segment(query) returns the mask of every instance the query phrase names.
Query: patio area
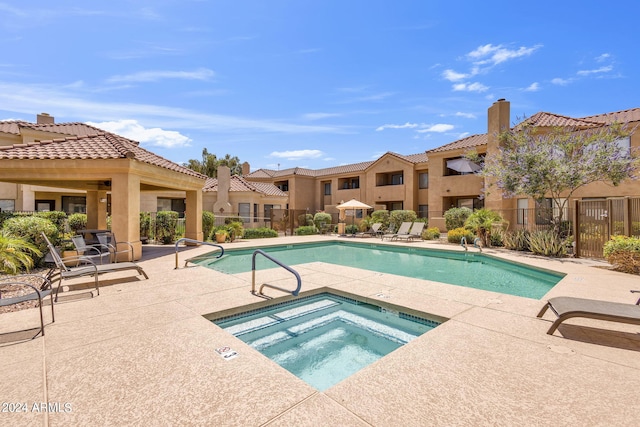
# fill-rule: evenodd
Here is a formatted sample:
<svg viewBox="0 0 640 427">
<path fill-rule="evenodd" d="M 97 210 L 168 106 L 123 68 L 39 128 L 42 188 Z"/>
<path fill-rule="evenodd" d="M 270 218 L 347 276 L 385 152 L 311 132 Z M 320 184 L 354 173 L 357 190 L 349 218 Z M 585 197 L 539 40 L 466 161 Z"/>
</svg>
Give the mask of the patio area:
<svg viewBox="0 0 640 427">
<path fill-rule="evenodd" d="M 315 262 L 295 266 L 302 279 L 302 292 L 331 289 L 449 320 L 322 393 L 318 391 L 203 317 L 214 312 L 237 313 L 269 302 L 251 294 L 251 273 L 227 275 L 200 266 L 183 268 L 184 259 L 211 251 L 210 246 L 180 248 L 180 269 L 175 269 L 175 248 L 169 246 L 144 246 L 140 264 L 150 277 L 143 281 L 124 273 L 122 282 L 115 274 L 101 279 L 100 297 L 57 303 L 54 324 L 45 310 L 45 337 L 0 346 L 0 423 L 4 426 L 65 426 L 108 425 L 337 426 L 566 425 L 636 425 L 638 386 L 640 382 L 640 326 L 572 318 L 552 336 L 545 334 L 555 316 L 548 312 L 542 320 L 535 317 L 548 297 L 573 296 L 634 304 L 637 297 L 628 290 L 639 289 L 637 276 L 608 271 L 605 263 L 580 259 L 546 259 L 514 252 L 486 249 L 484 253 L 567 274 L 541 301 L 434 282 Z M 0 333 L 38 322 L 34 309 L 0 315 Z M 235 242 L 224 247 L 235 248 L 335 239 L 325 235 Z M 258 271 L 258 280 L 293 288 L 293 276 L 281 269 Z M 460 246 L 427 241 L 409 243 L 413 246 L 463 251 Z M 227 361 L 215 350 L 229 346 L 240 355 Z M 267 293 L 278 298 L 283 295 L 268 288 Z M 374 242 L 393 245 L 397 242 Z"/>
</svg>

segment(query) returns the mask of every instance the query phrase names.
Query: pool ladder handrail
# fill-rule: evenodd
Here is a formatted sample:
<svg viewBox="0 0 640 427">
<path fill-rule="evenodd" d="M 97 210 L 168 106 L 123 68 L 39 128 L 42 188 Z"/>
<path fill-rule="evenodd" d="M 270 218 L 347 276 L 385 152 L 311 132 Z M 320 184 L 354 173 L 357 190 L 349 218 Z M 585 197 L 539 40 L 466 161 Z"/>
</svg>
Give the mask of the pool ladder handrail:
<svg viewBox="0 0 640 427">
<path fill-rule="evenodd" d="M 252 258 L 252 288 L 251 293 L 257 296 L 266 297 L 262 292 L 262 291 L 265 286 L 288 293 L 290 293 L 294 296 L 298 296 L 301 288 L 301 278 L 298 272 L 290 267 L 269 255 L 260 249 L 256 249 L 253 253 Z M 297 281 L 297 288 L 293 291 L 273 285 L 266 283 L 262 284 L 257 294 L 255 288 L 256 256 L 260 254 L 286 270 L 290 272 L 296 277 Z"/>
<path fill-rule="evenodd" d="M 221 251 L 219 255 L 215 257 L 220 259 L 224 254 L 224 249 L 221 245 L 213 244 L 215 243 L 201 241 L 188 238 L 182 238 L 175 242 L 175 269 L 179 269 L 179 254 L 178 247 L 181 242 L 185 242 L 197 244 L 202 245 L 213 246 L 219 248 Z M 188 262 L 192 261 L 192 260 L 198 258 L 196 257 L 186 259 L 184 267 L 186 267 Z"/>
<path fill-rule="evenodd" d="M 475 248 L 479 249 L 480 252 L 482 252 L 482 248 L 480 245 L 481 239 L 478 237 L 477 236 L 474 240 L 473 245 Z M 468 250 L 467 245 L 467 241 L 466 236 L 463 236 L 461 239 L 460 243 L 461 245 L 465 250 L 466 251 Z"/>
</svg>

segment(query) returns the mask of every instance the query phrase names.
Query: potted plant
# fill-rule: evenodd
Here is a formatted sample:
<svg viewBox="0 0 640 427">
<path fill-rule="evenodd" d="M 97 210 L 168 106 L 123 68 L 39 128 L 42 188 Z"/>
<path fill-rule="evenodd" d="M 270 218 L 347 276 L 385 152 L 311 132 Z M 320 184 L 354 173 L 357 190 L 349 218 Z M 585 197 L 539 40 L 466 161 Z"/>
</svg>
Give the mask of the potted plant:
<svg viewBox="0 0 640 427">
<path fill-rule="evenodd" d="M 80 264 L 78 259 L 79 255 L 72 241 L 65 240 L 61 242 L 60 252 L 61 250 L 61 257 L 65 265 L 72 267 L 78 266 Z M 69 261 L 64 259 L 69 258 Z"/>
<path fill-rule="evenodd" d="M 224 243 L 227 239 L 229 237 L 229 233 L 227 230 L 223 229 L 219 229 L 215 231 L 215 238 L 217 243 Z"/>
</svg>

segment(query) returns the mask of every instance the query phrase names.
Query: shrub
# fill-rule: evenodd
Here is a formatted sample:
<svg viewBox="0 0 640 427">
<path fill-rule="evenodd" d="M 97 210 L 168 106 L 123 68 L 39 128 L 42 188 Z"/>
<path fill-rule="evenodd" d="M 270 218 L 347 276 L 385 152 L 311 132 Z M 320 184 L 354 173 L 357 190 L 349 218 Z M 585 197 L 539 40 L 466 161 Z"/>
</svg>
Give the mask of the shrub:
<svg viewBox="0 0 640 427">
<path fill-rule="evenodd" d="M 388 210 L 377 210 L 372 213 L 371 216 L 372 223 L 382 223 L 382 229 L 386 229 L 389 227 L 390 221 L 390 215 Z"/>
<path fill-rule="evenodd" d="M 211 233 L 215 224 L 215 216 L 213 212 L 207 211 L 202 211 L 202 224 L 203 240 L 206 241 L 210 239 Z"/>
<path fill-rule="evenodd" d="M 148 237 L 146 238 L 152 237 L 151 232 L 151 216 L 150 212 L 140 212 L 139 217 L 140 222 L 139 226 L 140 236 L 143 237 Z"/>
<path fill-rule="evenodd" d="M 501 222 L 503 218 L 496 212 L 485 208 L 477 210 L 470 215 L 465 222 L 464 227 L 474 232 L 481 240 L 483 245 L 487 247 L 491 245 L 490 237 L 492 229 L 494 223 Z"/>
<path fill-rule="evenodd" d="M 52 222 L 43 218 L 35 216 L 23 216 L 10 218 L 3 223 L 3 229 L 11 236 L 22 239 L 35 247 L 42 255 L 34 255 L 34 265 L 40 265 L 43 258 L 42 254 L 48 253 L 47 243 L 42 236 L 43 232 L 55 246 L 58 244 L 60 239 L 58 230 Z"/>
<path fill-rule="evenodd" d="M 179 214 L 174 211 L 158 211 L 156 217 L 156 240 L 164 244 L 169 244 L 174 242 L 176 237 L 176 231 Z"/>
<path fill-rule="evenodd" d="M 229 231 L 230 239 L 232 242 L 236 239 L 237 239 L 241 238 L 244 234 L 244 230 L 243 223 L 239 221 L 233 221 L 227 225 L 228 231 Z"/>
<path fill-rule="evenodd" d="M 504 232 L 503 237 L 503 244 L 506 249 L 521 251 L 529 251 L 529 231 L 524 229 L 519 229 L 512 231 Z"/>
<path fill-rule="evenodd" d="M 52 222 L 57 229 L 60 234 L 64 234 L 67 218 L 66 212 L 60 211 L 49 211 L 47 212 L 37 212 L 36 216 L 46 219 Z M 82 214 L 85 215 L 85 219 L 87 214 Z M 86 219 L 85 223 L 86 226 Z"/>
<path fill-rule="evenodd" d="M 402 222 L 412 222 L 416 221 L 417 217 L 415 211 L 411 210 L 396 210 L 391 212 L 390 217 L 390 224 L 397 230 L 400 226 Z"/>
<path fill-rule="evenodd" d="M 318 234 L 318 229 L 314 226 L 316 225 L 313 225 L 309 226 L 301 226 L 295 229 L 294 230 L 294 234 L 299 236 L 306 235 L 311 235 Z"/>
<path fill-rule="evenodd" d="M 14 237 L 6 230 L 0 230 L 0 273 L 9 274 L 16 274 L 23 270 L 28 270 L 35 265 L 33 257 L 40 257 L 42 254 L 35 245 L 21 238 Z"/>
<path fill-rule="evenodd" d="M 243 238 L 246 239 L 267 238 L 271 238 L 278 237 L 277 231 L 267 227 L 258 228 L 246 229 L 245 228 Z"/>
<path fill-rule="evenodd" d="M 529 236 L 529 248 L 532 253 L 546 256 L 557 257 L 566 255 L 566 246 L 563 239 L 558 234 L 551 230 L 533 231 Z"/>
<path fill-rule="evenodd" d="M 317 212 L 313 217 L 313 224 L 320 230 L 329 225 L 332 223 L 332 217 L 330 214 L 323 212 Z"/>
<path fill-rule="evenodd" d="M 471 209 L 464 207 L 462 208 L 451 208 L 445 212 L 444 216 L 446 229 L 450 230 L 458 228 L 463 227 L 466 220 L 473 212 Z"/>
<path fill-rule="evenodd" d="M 463 227 L 459 227 L 448 231 L 447 238 L 448 242 L 460 244 L 462 237 L 466 237 L 467 243 L 473 243 L 474 238 L 474 234 L 469 230 Z"/>
<path fill-rule="evenodd" d="M 86 229 L 87 223 L 87 215 L 82 213 L 75 213 L 68 216 L 67 221 L 68 225 L 70 229 L 73 234 L 78 234 L 78 231 L 81 230 Z"/>
<path fill-rule="evenodd" d="M 224 223 L 228 225 L 234 222 L 241 222 L 242 224 L 242 218 L 238 216 L 227 216 L 229 217 L 225 217 L 225 219 Z"/>
<path fill-rule="evenodd" d="M 348 234 L 356 234 L 359 230 L 359 229 L 358 225 L 352 224 L 350 224 L 345 227 L 345 233 Z"/>
<path fill-rule="evenodd" d="M 432 227 L 424 230 L 422 234 L 422 239 L 425 240 L 434 240 L 439 239 L 440 235 L 440 231 L 438 227 Z"/>
<path fill-rule="evenodd" d="M 608 262 L 618 271 L 633 274 L 640 274 L 640 238 L 636 237 L 614 236 L 604 245 L 604 255 Z"/>
</svg>

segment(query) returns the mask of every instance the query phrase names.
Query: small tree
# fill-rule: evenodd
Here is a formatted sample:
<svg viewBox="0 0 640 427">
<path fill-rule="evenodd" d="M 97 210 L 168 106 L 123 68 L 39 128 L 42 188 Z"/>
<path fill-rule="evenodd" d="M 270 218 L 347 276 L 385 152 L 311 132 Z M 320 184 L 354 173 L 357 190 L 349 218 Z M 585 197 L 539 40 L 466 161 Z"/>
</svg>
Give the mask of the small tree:
<svg viewBox="0 0 640 427">
<path fill-rule="evenodd" d="M 417 220 L 417 215 L 415 211 L 411 210 L 393 210 L 390 215 L 390 224 L 397 230 L 403 222 L 413 222 Z"/>
<path fill-rule="evenodd" d="M 484 247 L 489 247 L 490 243 L 491 229 L 494 223 L 501 222 L 502 218 L 497 212 L 483 208 L 475 211 L 467 218 L 464 225 L 466 229 L 473 231 L 481 240 Z"/>
<path fill-rule="evenodd" d="M 525 194 L 539 202 L 549 196 L 552 200 L 557 216 L 552 219 L 556 233 L 559 233 L 566 204 L 575 191 L 584 186 L 596 182 L 609 182 L 616 186 L 626 179 L 635 178 L 634 172 L 637 162 L 629 147 L 620 143 L 632 133 L 623 125 L 616 123 L 594 129 L 583 130 L 572 127 L 556 127 L 546 132 L 535 126 L 525 123 L 499 135 L 500 144 L 497 155 L 488 157 L 480 174 L 485 177 L 495 177 L 497 186 L 507 198 Z"/>
<path fill-rule="evenodd" d="M 451 230 L 457 228 L 463 227 L 466 220 L 473 212 L 472 210 L 466 207 L 458 208 L 454 207 L 447 210 L 444 214 L 445 221 L 445 225 L 447 230 Z"/>
<path fill-rule="evenodd" d="M 375 210 L 371 215 L 372 224 L 373 223 L 382 223 L 382 229 L 386 229 L 389 227 L 390 219 L 390 215 L 388 210 Z"/>
</svg>

